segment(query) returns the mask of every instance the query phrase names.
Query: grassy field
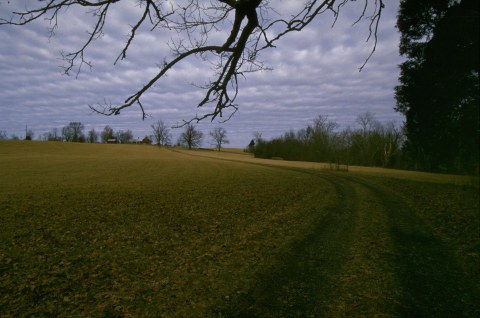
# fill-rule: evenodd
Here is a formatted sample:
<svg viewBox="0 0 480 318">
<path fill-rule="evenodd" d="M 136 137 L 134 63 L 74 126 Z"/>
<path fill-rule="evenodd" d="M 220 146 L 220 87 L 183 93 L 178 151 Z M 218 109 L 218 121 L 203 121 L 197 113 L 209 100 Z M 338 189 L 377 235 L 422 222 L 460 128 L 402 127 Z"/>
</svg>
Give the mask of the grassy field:
<svg viewBox="0 0 480 318">
<path fill-rule="evenodd" d="M 239 152 L 188 151 L 140 145 L 113 145 L 0 141 L 0 317 L 34 316 L 91 317 L 467 317 L 480 316 L 480 224 L 478 188 L 466 177 L 350 167 L 348 172 L 331 172 L 320 164 L 259 160 Z"/>
</svg>

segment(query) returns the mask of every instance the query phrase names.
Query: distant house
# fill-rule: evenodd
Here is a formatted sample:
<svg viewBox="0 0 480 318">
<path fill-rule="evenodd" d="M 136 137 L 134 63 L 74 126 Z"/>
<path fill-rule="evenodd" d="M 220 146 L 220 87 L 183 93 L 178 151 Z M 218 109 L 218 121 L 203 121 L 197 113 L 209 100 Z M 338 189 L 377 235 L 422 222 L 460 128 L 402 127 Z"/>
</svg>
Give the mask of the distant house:
<svg viewBox="0 0 480 318">
<path fill-rule="evenodd" d="M 107 142 L 109 144 L 116 144 L 117 142 L 117 140 L 115 139 L 108 139 Z"/>
</svg>

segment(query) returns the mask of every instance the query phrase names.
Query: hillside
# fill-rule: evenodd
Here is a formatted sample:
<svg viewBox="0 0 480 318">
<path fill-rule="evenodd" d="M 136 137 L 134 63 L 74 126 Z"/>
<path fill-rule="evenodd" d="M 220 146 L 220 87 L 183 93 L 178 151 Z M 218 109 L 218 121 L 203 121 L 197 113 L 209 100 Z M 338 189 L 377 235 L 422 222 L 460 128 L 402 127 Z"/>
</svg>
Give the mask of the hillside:
<svg viewBox="0 0 480 318">
<path fill-rule="evenodd" d="M 331 171 L 320 164 L 255 159 L 244 153 L 180 150 L 141 145 L 119 145 L 0 141 L 0 225 L 0 317 L 31 316 L 218 317 L 415 316 L 434 317 L 443 316 L 470 317 L 479 315 L 479 203 L 477 189 L 464 177 L 350 167 L 348 172 Z"/>
</svg>

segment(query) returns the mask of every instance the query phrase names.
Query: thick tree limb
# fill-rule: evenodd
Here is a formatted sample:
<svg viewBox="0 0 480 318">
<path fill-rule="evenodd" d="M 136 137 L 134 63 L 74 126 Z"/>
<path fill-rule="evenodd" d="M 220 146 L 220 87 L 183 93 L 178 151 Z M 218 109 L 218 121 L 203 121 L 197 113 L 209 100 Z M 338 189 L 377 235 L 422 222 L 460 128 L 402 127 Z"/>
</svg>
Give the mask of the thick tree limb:
<svg viewBox="0 0 480 318">
<path fill-rule="evenodd" d="M 165 63 L 161 71 L 137 92 L 126 99 L 123 104 L 118 106 L 114 106 L 102 107 L 105 109 L 101 110 L 97 109 L 97 107 L 93 106 L 89 106 L 93 111 L 105 115 L 116 115 L 120 114 L 120 111 L 137 103 L 140 107 L 142 111 L 142 117 L 146 119 L 146 114 L 140 101 L 140 99 L 145 92 L 149 89 L 173 67 L 178 63 L 191 55 L 199 54 L 206 52 L 215 52 L 222 48 L 217 46 L 209 46 L 207 47 L 201 47 L 193 49 L 181 54 L 169 63 Z"/>
<path fill-rule="evenodd" d="M 232 110 L 229 119 L 239 106 L 235 103 L 239 90 L 237 77 L 253 71 L 265 69 L 262 63 L 257 61 L 260 51 L 275 47 L 277 41 L 292 32 L 300 32 L 326 11 L 332 11 L 337 18 L 341 8 L 347 4 L 350 0 L 305 0 L 299 12 L 288 19 L 280 18 L 269 22 L 257 13 L 263 10 L 275 13 L 275 9 L 269 6 L 270 0 L 138 0 L 139 7 L 143 8 L 140 15 L 131 27 L 131 32 L 113 64 L 127 58 L 127 53 L 141 27 L 150 22 L 150 30 L 159 29 L 176 33 L 182 40 L 169 43 L 173 57 L 170 62 L 165 62 L 158 73 L 132 95 L 126 98 L 124 102 L 118 105 L 102 104 L 90 107 L 93 111 L 106 115 L 118 115 L 125 108 L 138 105 L 144 119 L 146 114 L 141 100 L 149 89 L 165 76 L 167 72 L 183 60 L 193 55 L 200 55 L 205 59 L 216 59 L 215 79 L 203 87 L 206 91 L 203 99 L 199 102 L 198 107 L 212 106 L 212 110 L 187 122 L 222 117 L 226 109 Z M 51 23 L 50 31 L 52 35 L 58 26 L 58 17 L 64 10 L 76 7 L 91 8 L 96 20 L 83 45 L 77 51 L 61 54 L 66 62 L 65 71 L 66 75 L 76 68 L 78 74 L 84 65 L 91 67 L 91 62 L 86 59 L 86 50 L 97 39 L 101 37 L 113 4 L 118 4 L 121 0 L 100 0 L 96 1 L 76 0 L 40 0 L 28 2 L 38 4 L 36 8 L 16 12 L 8 19 L 0 18 L 0 25 L 8 24 L 21 26 L 43 18 Z M 368 40 L 373 37 L 375 45 L 365 62 L 366 64 L 376 49 L 378 27 L 384 5 L 383 0 L 363 0 L 365 3 L 356 23 L 365 18 L 370 19 Z M 226 30 L 228 35 L 223 44 L 214 43 L 209 34 L 218 30 Z M 370 3 L 374 3 L 373 15 L 367 17 L 367 9 Z"/>
</svg>

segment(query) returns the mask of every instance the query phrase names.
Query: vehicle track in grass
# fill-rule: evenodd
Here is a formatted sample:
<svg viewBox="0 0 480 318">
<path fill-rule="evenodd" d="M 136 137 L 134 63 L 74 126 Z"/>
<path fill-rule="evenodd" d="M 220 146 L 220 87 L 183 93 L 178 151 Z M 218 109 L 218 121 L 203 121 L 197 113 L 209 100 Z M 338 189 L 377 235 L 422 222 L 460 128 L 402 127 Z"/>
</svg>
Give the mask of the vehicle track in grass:
<svg viewBox="0 0 480 318">
<path fill-rule="evenodd" d="M 395 316 L 410 317 L 480 317 L 480 292 L 477 284 L 472 281 L 472 273 L 466 273 L 458 263 L 451 246 L 434 234 L 430 225 L 423 221 L 416 211 L 415 207 L 411 206 L 401 196 L 378 184 L 361 177 L 349 176 L 350 180 L 366 188 L 375 196 L 381 199 L 382 203 L 386 208 L 388 220 L 388 233 L 393 244 L 393 248 L 390 260 L 393 266 L 398 292 L 396 304 Z M 433 209 L 430 213 L 436 213 Z"/>
<path fill-rule="evenodd" d="M 216 152 L 174 152 L 155 147 L 17 142 L 6 148 L 11 155 L 0 158 L 5 186 L 0 197 L 0 246 L 0 316 L 199 317 L 480 317 L 479 216 L 478 194 L 473 187 L 444 175 L 407 173 L 356 167 L 347 173 L 328 171 L 328 165 L 261 160 L 243 155 L 216 156 Z"/>
<path fill-rule="evenodd" d="M 394 254 L 392 240 L 389 235 L 388 222 L 388 208 L 381 199 L 372 194 L 372 190 L 358 182 L 354 182 L 343 174 L 301 170 L 297 172 L 311 174 L 312 177 L 327 180 L 334 188 L 337 194 L 337 201 L 328 207 L 328 213 L 318 221 L 313 232 L 306 235 L 277 260 L 278 265 L 267 269 L 258 275 L 258 280 L 248 293 L 235 299 L 221 314 L 227 317 L 314 317 L 363 316 L 396 316 L 401 297 L 392 261 Z"/>
<path fill-rule="evenodd" d="M 318 221 L 313 232 L 307 234 L 277 259 L 277 265 L 258 274 L 258 279 L 248 292 L 239 296 L 214 312 L 220 316 L 233 317 L 401 317 L 470 317 L 479 315 L 479 291 L 469 280 L 469 275 L 461 270 L 448 246 L 433 234 L 428 224 L 424 224 L 404 198 L 394 191 L 364 176 L 278 166 L 277 169 L 287 169 L 309 174 L 313 177 L 328 181 L 334 188 L 337 194 L 337 201 L 329 207 L 328 213 Z"/>
<path fill-rule="evenodd" d="M 338 201 L 329 207 L 326 216 L 319 219 L 312 232 L 307 233 L 285 252 L 277 262 L 258 275 L 255 285 L 247 292 L 228 302 L 224 308 L 213 310 L 218 316 L 233 317 L 291 317 L 296 316 L 307 317 L 311 316 L 316 317 L 317 313 L 326 312 L 331 304 L 328 300 L 336 289 L 336 283 L 348 255 L 348 251 L 354 238 L 352 235 L 354 222 L 350 222 L 358 217 L 356 213 L 358 200 L 353 191 L 346 183 L 334 181 L 333 185 L 338 195 Z"/>
</svg>

